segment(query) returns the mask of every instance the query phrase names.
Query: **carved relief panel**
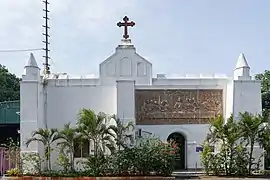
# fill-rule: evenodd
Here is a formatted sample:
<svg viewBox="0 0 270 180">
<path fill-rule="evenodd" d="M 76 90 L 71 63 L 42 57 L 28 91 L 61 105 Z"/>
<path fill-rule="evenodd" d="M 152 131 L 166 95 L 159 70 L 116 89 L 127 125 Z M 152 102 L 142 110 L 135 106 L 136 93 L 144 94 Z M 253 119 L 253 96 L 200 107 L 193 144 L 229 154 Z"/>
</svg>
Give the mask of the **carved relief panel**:
<svg viewBox="0 0 270 180">
<path fill-rule="evenodd" d="M 136 90 L 135 95 L 136 119 L 136 124 L 141 125 L 168 124 L 205 124 L 209 123 L 209 119 L 223 114 L 223 94 L 222 90 L 207 89 L 205 90 Z"/>
</svg>

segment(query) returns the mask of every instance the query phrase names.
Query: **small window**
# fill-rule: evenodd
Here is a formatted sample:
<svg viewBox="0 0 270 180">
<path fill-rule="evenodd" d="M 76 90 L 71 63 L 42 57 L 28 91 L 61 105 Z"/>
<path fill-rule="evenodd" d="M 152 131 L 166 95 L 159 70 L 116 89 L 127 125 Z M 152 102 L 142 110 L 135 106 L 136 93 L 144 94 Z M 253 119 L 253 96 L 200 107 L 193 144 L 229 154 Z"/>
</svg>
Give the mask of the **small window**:
<svg viewBox="0 0 270 180">
<path fill-rule="evenodd" d="M 90 144 L 89 146 L 89 141 L 87 140 L 83 140 L 83 142 L 82 140 L 80 144 L 78 141 L 75 141 L 75 150 L 74 157 L 77 158 L 88 157 L 89 155 L 89 150 L 90 152 L 89 148 Z"/>
</svg>

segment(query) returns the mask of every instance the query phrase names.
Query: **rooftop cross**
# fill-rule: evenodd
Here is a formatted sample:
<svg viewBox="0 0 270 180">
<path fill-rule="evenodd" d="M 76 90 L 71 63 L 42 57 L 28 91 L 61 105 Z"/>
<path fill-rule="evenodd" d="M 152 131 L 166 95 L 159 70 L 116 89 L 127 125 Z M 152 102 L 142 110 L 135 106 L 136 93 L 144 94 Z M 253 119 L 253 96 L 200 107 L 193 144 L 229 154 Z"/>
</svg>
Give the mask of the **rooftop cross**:
<svg viewBox="0 0 270 180">
<path fill-rule="evenodd" d="M 135 22 L 131 21 L 129 23 L 129 19 L 126 15 L 123 19 L 124 22 L 119 22 L 118 21 L 117 26 L 121 27 L 124 26 L 124 33 L 123 37 L 124 39 L 128 39 L 129 38 L 128 31 L 128 26 L 132 26 L 131 27 L 135 26 Z"/>
</svg>

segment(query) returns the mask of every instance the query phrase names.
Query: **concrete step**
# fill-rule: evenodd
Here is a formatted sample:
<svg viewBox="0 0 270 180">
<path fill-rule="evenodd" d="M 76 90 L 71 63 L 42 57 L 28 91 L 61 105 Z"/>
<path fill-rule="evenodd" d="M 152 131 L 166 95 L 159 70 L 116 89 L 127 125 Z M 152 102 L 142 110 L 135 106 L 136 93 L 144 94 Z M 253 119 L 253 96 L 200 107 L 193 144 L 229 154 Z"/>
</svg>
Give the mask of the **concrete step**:
<svg viewBox="0 0 270 180">
<path fill-rule="evenodd" d="M 207 174 L 203 171 L 193 171 L 188 170 L 184 171 L 174 171 L 172 175 L 176 177 L 198 177 L 202 175 L 203 175 Z"/>
</svg>

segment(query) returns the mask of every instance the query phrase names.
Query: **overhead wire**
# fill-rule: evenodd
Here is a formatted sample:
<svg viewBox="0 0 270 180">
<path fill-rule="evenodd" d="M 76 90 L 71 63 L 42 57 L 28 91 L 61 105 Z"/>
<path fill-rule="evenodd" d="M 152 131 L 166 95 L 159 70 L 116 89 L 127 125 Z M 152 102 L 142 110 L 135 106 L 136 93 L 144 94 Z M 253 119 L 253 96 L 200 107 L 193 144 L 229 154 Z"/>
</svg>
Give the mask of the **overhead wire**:
<svg viewBox="0 0 270 180">
<path fill-rule="evenodd" d="M 4 50 L 0 50 L 0 53 L 5 53 L 20 52 L 32 51 L 36 51 L 45 50 L 42 48 L 33 48 L 31 49 L 16 49 Z"/>
</svg>

